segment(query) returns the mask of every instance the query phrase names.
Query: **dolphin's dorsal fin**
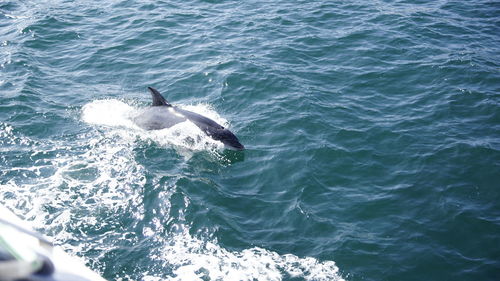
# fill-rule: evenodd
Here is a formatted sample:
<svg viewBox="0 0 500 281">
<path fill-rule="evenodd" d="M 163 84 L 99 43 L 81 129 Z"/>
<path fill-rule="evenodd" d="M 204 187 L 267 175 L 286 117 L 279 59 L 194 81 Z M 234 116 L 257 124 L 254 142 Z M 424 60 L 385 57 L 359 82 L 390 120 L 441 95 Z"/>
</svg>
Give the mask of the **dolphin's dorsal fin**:
<svg viewBox="0 0 500 281">
<path fill-rule="evenodd" d="M 151 87 L 148 87 L 152 95 L 152 106 L 172 106 L 157 90 Z"/>
</svg>

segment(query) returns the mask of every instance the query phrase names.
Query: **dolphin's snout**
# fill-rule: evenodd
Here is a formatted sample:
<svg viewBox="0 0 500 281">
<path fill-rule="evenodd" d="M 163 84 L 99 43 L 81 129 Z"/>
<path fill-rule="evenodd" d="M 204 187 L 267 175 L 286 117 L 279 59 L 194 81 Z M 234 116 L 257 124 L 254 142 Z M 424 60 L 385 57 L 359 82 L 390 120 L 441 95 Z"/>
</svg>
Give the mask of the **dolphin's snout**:
<svg viewBox="0 0 500 281">
<path fill-rule="evenodd" d="M 231 146 L 234 148 L 238 150 L 244 150 L 245 148 L 243 144 L 242 146 L 242 144 L 238 142 L 233 145 Z"/>
<path fill-rule="evenodd" d="M 208 133 L 213 139 L 221 141 L 223 143 L 230 148 L 237 150 L 242 150 L 245 148 L 240 142 L 236 136 L 230 131 L 227 129 L 218 129 L 216 130 L 212 130 L 212 131 Z"/>
</svg>

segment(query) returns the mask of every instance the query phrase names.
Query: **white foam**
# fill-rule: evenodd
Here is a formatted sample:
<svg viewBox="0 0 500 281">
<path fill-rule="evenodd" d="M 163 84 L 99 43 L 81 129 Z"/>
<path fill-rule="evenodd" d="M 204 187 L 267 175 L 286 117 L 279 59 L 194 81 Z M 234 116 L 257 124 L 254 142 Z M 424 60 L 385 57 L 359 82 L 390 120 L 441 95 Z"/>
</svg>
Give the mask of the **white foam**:
<svg viewBox="0 0 500 281">
<path fill-rule="evenodd" d="M 82 120 L 87 123 L 99 125 L 103 126 L 118 127 L 123 127 L 134 128 L 135 126 L 131 119 L 134 113 L 134 108 L 131 106 L 123 102 L 118 100 L 111 99 L 109 100 L 96 100 L 83 106 L 82 111 Z"/>
<path fill-rule="evenodd" d="M 59 241 L 71 240 L 72 233 L 65 231 L 66 225 L 72 220 L 75 213 L 86 212 L 97 207 L 111 210 L 116 209 L 124 202 L 134 203 L 141 186 L 145 185 L 144 168 L 135 161 L 133 147 L 127 134 L 118 137 L 112 134 L 86 134 L 71 140 L 71 147 L 66 140 L 47 140 L 39 142 L 18 135 L 13 127 L 6 125 L 4 131 L 0 133 L 0 137 L 5 137 L 1 142 L 12 144 L 11 149 L 20 150 L 27 150 L 31 157 L 40 158 L 33 163 L 31 167 L 12 167 L 8 168 L 10 172 L 20 174 L 27 173 L 28 176 L 13 178 L 0 186 L 0 195 L 3 204 L 13 209 L 23 210 L 20 214 L 25 218 L 32 221 L 35 227 L 42 228 L 51 235 L 56 235 Z M 96 214 L 89 212 L 90 217 Z M 138 203 L 138 211 L 142 208 Z"/>
<path fill-rule="evenodd" d="M 326 281 L 339 281 L 344 280 L 339 273 L 339 269 L 333 261 L 320 262 L 316 259 L 311 257 L 301 258 L 290 254 L 280 255 L 275 252 L 256 247 L 239 251 L 229 251 L 219 246 L 216 242 L 200 240 L 191 236 L 187 228 L 181 225 L 181 231 L 165 239 L 163 248 L 158 249 L 158 253 L 153 253 L 151 257 L 164 262 L 165 267 L 173 269 L 171 276 L 161 276 L 150 274 L 145 274 L 143 280 L 163 280 L 167 279 L 172 281 L 189 280 L 239 280 L 243 281 L 250 280 L 282 280 L 287 277 L 298 278 L 305 280 Z"/>
</svg>

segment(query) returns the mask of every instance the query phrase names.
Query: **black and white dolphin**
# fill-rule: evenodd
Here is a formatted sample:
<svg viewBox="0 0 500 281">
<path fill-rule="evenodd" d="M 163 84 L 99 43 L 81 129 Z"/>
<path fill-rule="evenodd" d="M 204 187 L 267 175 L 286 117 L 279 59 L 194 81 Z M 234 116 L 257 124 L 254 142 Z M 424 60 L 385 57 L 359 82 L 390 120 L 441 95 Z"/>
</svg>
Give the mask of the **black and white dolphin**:
<svg viewBox="0 0 500 281">
<path fill-rule="evenodd" d="M 133 118 L 134 123 L 145 130 L 158 130 L 171 127 L 179 123 L 189 120 L 209 136 L 215 140 L 220 141 L 227 147 L 237 150 L 243 150 L 244 146 L 239 141 L 237 137 L 230 131 L 209 118 L 193 112 L 181 109 L 172 105 L 155 89 L 151 87 L 148 87 L 152 95 L 153 102 L 151 107 L 144 109 L 140 114 Z"/>
</svg>

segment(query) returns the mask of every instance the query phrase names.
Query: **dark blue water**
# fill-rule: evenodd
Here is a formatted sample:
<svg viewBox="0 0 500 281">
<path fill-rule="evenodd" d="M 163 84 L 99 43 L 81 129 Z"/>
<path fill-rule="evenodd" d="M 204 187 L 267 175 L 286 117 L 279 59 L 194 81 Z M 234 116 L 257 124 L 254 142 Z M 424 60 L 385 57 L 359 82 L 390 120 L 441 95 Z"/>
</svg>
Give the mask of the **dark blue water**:
<svg viewBox="0 0 500 281">
<path fill-rule="evenodd" d="M 500 280 L 500 4 L 496 1 L 184 1 L 6 1 L 0 3 L 0 201 L 72 254 L 81 257 L 93 269 L 111 280 Z M 156 132 L 141 131 L 130 121 L 136 112 L 150 103 L 147 86 L 157 87 L 172 104 L 203 114 L 230 128 L 247 148 L 244 152 L 224 150 L 221 144 L 208 138 L 190 122 Z"/>
</svg>

